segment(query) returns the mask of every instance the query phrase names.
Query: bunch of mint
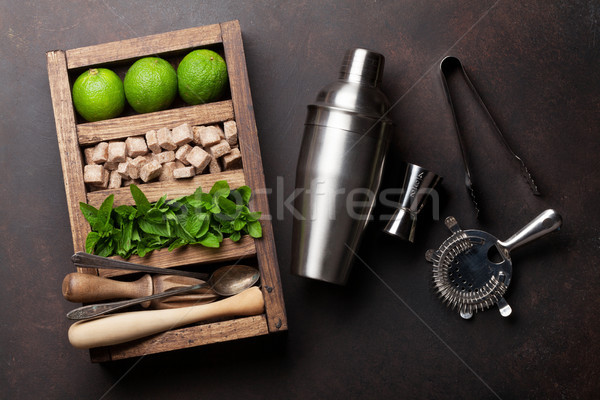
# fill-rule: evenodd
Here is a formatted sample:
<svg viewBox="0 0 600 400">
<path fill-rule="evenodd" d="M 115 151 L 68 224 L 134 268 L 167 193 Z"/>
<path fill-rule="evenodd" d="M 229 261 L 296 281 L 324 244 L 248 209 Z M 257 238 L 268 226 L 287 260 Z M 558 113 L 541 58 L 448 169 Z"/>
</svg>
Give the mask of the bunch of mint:
<svg viewBox="0 0 600 400">
<path fill-rule="evenodd" d="M 136 206 L 121 205 L 113 209 L 114 195 L 109 195 L 98 209 L 85 203 L 80 203 L 80 208 L 85 218 L 90 224 L 92 230 L 86 238 L 86 252 L 106 257 L 116 255 L 126 259 L 134 253 L 142 257 L 154 250 L 167 247 L 171 250 L 189 244 L 199 244 L 206 247 L 218 248 L 225 237 L 235 242 L 240 240 L 243 235 L 247 234 L 254 238 L 262 238 L 262 230 L 259 220 L 261 213 L 249 211 L 248 206 L 251 195 L 251 189 L 244 185 L 232 191 L 226 181 L 217 181 L 208 193 L 204 193 L 200 186 L 193 194 L 172 200 L 166 200 L 166 195 L 154 203 L 150 203 L 141 190 L 134 184 L 130 185 L 131 192 Z"/>
</svg>

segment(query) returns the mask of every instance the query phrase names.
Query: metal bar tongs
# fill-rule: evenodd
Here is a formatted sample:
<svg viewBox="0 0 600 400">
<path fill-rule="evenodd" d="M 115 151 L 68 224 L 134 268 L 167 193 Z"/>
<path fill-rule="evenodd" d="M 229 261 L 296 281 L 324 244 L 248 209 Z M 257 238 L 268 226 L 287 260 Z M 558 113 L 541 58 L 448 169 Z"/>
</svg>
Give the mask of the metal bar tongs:
<svg viewBox="0 0 600 400">
<path fill-rule="evenodd" d="M 466 83 L 492 125 L 498 137 L 510 155 L 519 162 L 521 173 L 531 189 L 534 195 L 540 195 L 540 194 L 531 174 L 521 158 L 512 150 L 490 113 L 482 99 L 469 78 L 461 62 L 458 58 L 451 56 L 447 56 L 440 62 L 440 73 L 447 100 L 450 106 L 459 143 L 465 171 L 465 184 L 468 191 L 474 204 L 477 217 L 480 211 L 473 186 L 469 160 L 458 123 L 455 110 L 447 81 L 447 77 L 453 70 L 458 69 Z"/>
</svg>

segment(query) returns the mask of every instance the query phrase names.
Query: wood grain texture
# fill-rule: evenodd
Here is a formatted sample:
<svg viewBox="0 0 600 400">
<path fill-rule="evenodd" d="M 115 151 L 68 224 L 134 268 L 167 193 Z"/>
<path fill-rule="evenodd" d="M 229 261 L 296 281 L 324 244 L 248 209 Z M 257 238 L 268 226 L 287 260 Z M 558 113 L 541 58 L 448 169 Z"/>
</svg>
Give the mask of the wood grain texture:
<svg viewBox="0 0 600 400">
<path fill-rule="evenodd" d="M 89 145 L 108 140 L 126 138 L 130 136 L 143 135 L 150 130 L 165 127 L 171 129 L 186 122 L 192 125 L 207 125 L 225 121 L 234 118 L 232 100 L 172 109 L 146 114 L 142 114 L 93 122 L 77 124 L 77 133 L 80 145 Z"/>
<path fill-rule="evenodd" d="M 228 67 L 232 97 L 238 130 L 240 149 L 244 165 L 244 172 L 247 184 L 257 193 L 253 196 L 250 206 L 253 210 L 260 210 L 264 216 L 271 216 L 266 191 L 256 191 L 266 187 L 250 89 L 240 28 L 238 21 L 231 21 L 221 24 L 222 34 L 226 60 Z M 271 221 L 263 218 L 262 222 L 263 238 L 256 242 L 258 260 L 261 271 L 261 278 L 268 324 L 271 332 L 287 330 L 287 322 L 281 285 L 276 251 Z"/>
<path fill-rule="evenodd" d="M 218 249 L 209 248 L 198 245 L 189 245 L 170 251 L 166 248 L 153 251 L 152 253 L 144 257 L 135 256 L 131 256 L 127 261 L 135 263 L 165 268 L 198 264 L 205 263 L 212 263 L 228 261 L 237 261 L 256 255 L 256 249 L 255 244 L 256 240 L 249 236 L 245 236 L 237 242 L 225 238 Z M 129 274 L 132 272 L 120 270 L 101 269 L 98 272 L 101 277 L 111 277 Z M 111 258 L 122 260 L 117 255 Z"/>
<path fill-rule="evenodd" d="M 209 25 L 142 37 L 106 43 L 69 50 L 66 53 L 68 64 L 66 68 L 70 69 L 124 60 L 163 53 L 165 53 L 213 44 L 221 42 L 221 33 L 219 24 Z"/>
<path fill-rule="evenodd" d="M 202 187 L 203 191 L 208 192 L 216 181 L 226 180 L 232 189 L 245 185 L 245 177 L 242 170 L 235 170 L 217 173 L 198 175 L 190 179 L 182 179 L 170 181 L 161 181 L 137 185 L 151 202 L 159 200 L 162 196 L 167 195 L 167 199 L 173 199 L 194 193 L 198 187 Z M 107 196 L 114 194 L 114 206 L 135 204 L 129 187 L 123 187 L 115 189 L 110 189 L 91 192 L 87 194 L 87 203 L 98 208 Z"/>
<path fill-rule="evenodd" d="M 90 230 L 89 226 L 79 209 L 79 202 L 86 202 L 86 191 L 83 179 L 83 158 L 77 139 L 74 107 L 72 101 L 65 52 L 60 50 L 47 52 L 47 67 L 58 142 L 69 216 L 72 234 L 74 252 L 85 251 L 85 240 Z M 105 349 L 95 349 L 93 355 L 99 359 L 109 357 Z M 87 268 L 77 268 L 77 272 L 96 275 L 98 270 Z"/>
<path fill-rule="evenodd" d="M 260 315 L 199 325 L 170 331 L 134 341 L 109 347 L 110 360 L 117 360 L 149 354 L 154 354 L 179 349 L 257 336 L 265 335 L 269 333 L 265 315 Z M 92 358 L 93 362 L 109 361 L 99 354 L 96 358 Z"/>
<path fill-rule="evenodd" d="M 268 202 L 264 189 L 265 183 L 240 29 L 238 21 L 231 21 L 223 24 L 197 28 L 60 52 L 50 52 L 61 57 L 48 56 L 48 66 L 53 96 L 53 102 L 61 151 L 67 195 L 71 194 L 69 209 L 76 250 L 83 250 L 89 226 L 79 211 L 79 201 L 85 201 L 97 208 L 108 195 L 115 194 L 115 206 L 134 203 L 128 187 L 87 193 L 83 182 L 82 147 L 103 141 L 145 134 L 148 130 L 164 127 L 172 128 L 186 122 L 192 125 L 205 125 L 236 119 L 244 169 L 197 176 L 191 179 L 143 184 L 139 186 L 151 202 L 165 195 L 170 199 L 193 193 L 199 185 L 206 191 L 218 180 L 227 180 L 232 189 L 247 184 L 254 192 L 249 208 L 269 216 Z M 68 73 L 70 69 L 125 60 L 152 54 L 167 53 L 222 42 L 225 53 L 232 97 L 224 101 L 77 125 L 71 99 Z M 211 249 L 198 246 L 189 246 L 170 252 L 166 249 L 158 250 L 146 257 L 131 257 L 129 261 L 166 268 L 196 264 L 235 261 L 249 257 L 256 258 L 261 272 L 262 292 L 265 299 L 265 315 L 201 325 L 176 330 L 157 336 L 121 345 L 89 350 L 92 361 L 105 361 L 119 359 L 286 330 L 287 326 L 272 227 L 269 219 L 261 220 L 264 238 L 256 240 L 246 236 L 235 244 L 226 238 L 219 249 Z M 101 276 L 109 277 L 128 273 L 122 271 L 99 270 Z M 80 271 L 98 274 L 97 270 Z"/>
<path fill-rule="evenodd" d="M 90 227 L 79 210 L 79 202 L 86 202 L 86 191 L 83 179 L 83 165 L 82 154 L 77 141 L 74 108 L 72 103 L 65 54 L 62 50 L 47 52 L 47 65 L 52 103 L 54 111 L 56 128 L 69 216 L 72 229 L 74 251 L 85 251 L 85 240 Z"/>
</svg>

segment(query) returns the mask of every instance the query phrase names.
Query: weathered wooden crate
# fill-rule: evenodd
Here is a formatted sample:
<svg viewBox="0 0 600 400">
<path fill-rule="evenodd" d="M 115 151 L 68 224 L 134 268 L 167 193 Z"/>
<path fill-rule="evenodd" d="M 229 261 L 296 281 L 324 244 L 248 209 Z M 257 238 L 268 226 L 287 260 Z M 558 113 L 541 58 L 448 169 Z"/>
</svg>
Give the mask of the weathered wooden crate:
<svg viewBox="0 0 600 400">
<path fill-rule="evenodd" d="M 216 181 L 226 179 L 232 188 L 247 184 L 254 191 L 250 206 L 252 211 L 262 211 L 263 216 L 270 216 L 266 192 L 262 163 L 240 29 L 238 20 L 64 51 L 56 50 L 47 52 L 47 64 L 69 214 L 75 251 L 85 251 L 85 239 L 91 228 L 79 210 L 79 201 L 97 206 L 110 194 L 115 194 L 115 205 L 134 203 L 127 187 L 89 192 L 83 180 L 83 147 L 102 141 L 141 135 L 149 130 L 165 126 L 171 128 L 186 122 L 192 125 L 214 124 L 231 119 L 236 120 L 243 169 L 196 176 L 192 179 L 142 184 L 138 185 L 151 201 L 156 201 L 166 193 L 170 199 L 192 193 L 199 186 L 206 190 Z M 80 120 L 74 109 L 71 93 L 72 84 L 78 75 L 87 68 L 94 66 L 109 67 L 123 77 L 128 66 L 141 57 L 157 55 L 175 64 L 188 52 L 198 48 L 212 48 L 223 54 L 227 64 L 230 88 L 228 98 L 222 101 L 194 106 L 175 104 L 171 109 L 145 114 L 134 114 L 91 123 Z M 211 264 L 242 259 L 259 267 L 266 312 L 262 315 L 194 325 L 119 345 L 90 350 L 92 362 L 114 360 L 272 333 L 287 330 L 287 325 L 271 221 L 267 218 L 262 219 L 263 237 L 256 240 L 246 236 L 236 244 L 226 238 L 219 249 L 210 249 L 199 246 L 189 246 L 170 252 L 164 249 L 143 258 L 134 256 L 129 261 L 161 267 L 187 266 L 204 270 L 211 268 Z M 124 273 L 111 270 L 79 269 L 80 272 L 112 276 Z"/>
</svg>

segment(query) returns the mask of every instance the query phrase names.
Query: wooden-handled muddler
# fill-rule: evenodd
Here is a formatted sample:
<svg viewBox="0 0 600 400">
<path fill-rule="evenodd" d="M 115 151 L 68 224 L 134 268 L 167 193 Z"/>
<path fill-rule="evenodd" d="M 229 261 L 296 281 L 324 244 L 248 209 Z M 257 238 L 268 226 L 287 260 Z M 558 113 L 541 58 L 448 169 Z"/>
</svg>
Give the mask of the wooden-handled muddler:
<svg viewBox="0 0 600 400">
<path fill-rule="evenodd" d="M 135 281 L 129 282 L 105 278 L 90 274 L 76 273 L 69 273 L 64 279 L 62 285 L 62 292 L 65 299 L 72 302 L 87 303 L 94 303 L 107 300 L 143 297 L 162 292 L 175 288 L 200 284 L 205 281 L 190 277 L 171 275 L 164 275 L 152 276 L 147 274 Z M 158 309 L 182 307 L 211 302 L 217 299 L 218 295 L 208 287 L 199 289 L 188 294 L 168 297 L 140 304 L 144 307 L 151 306 Z"/>
<path fill-rule="evenodd" d="M 119 344 L 201 321 L 238 316 L 249 316 L 261 314 L 264 309 L 264 300 L 261 290 L 257 287 L 252 287 L 236 295 L 222 300 L 207 304 L 188 307 L 160 310 L 150 310 L 121 313 L 73 323 L 68 332 L 69 341 L 74 347 L 84 349 Z"/>
</svg>

